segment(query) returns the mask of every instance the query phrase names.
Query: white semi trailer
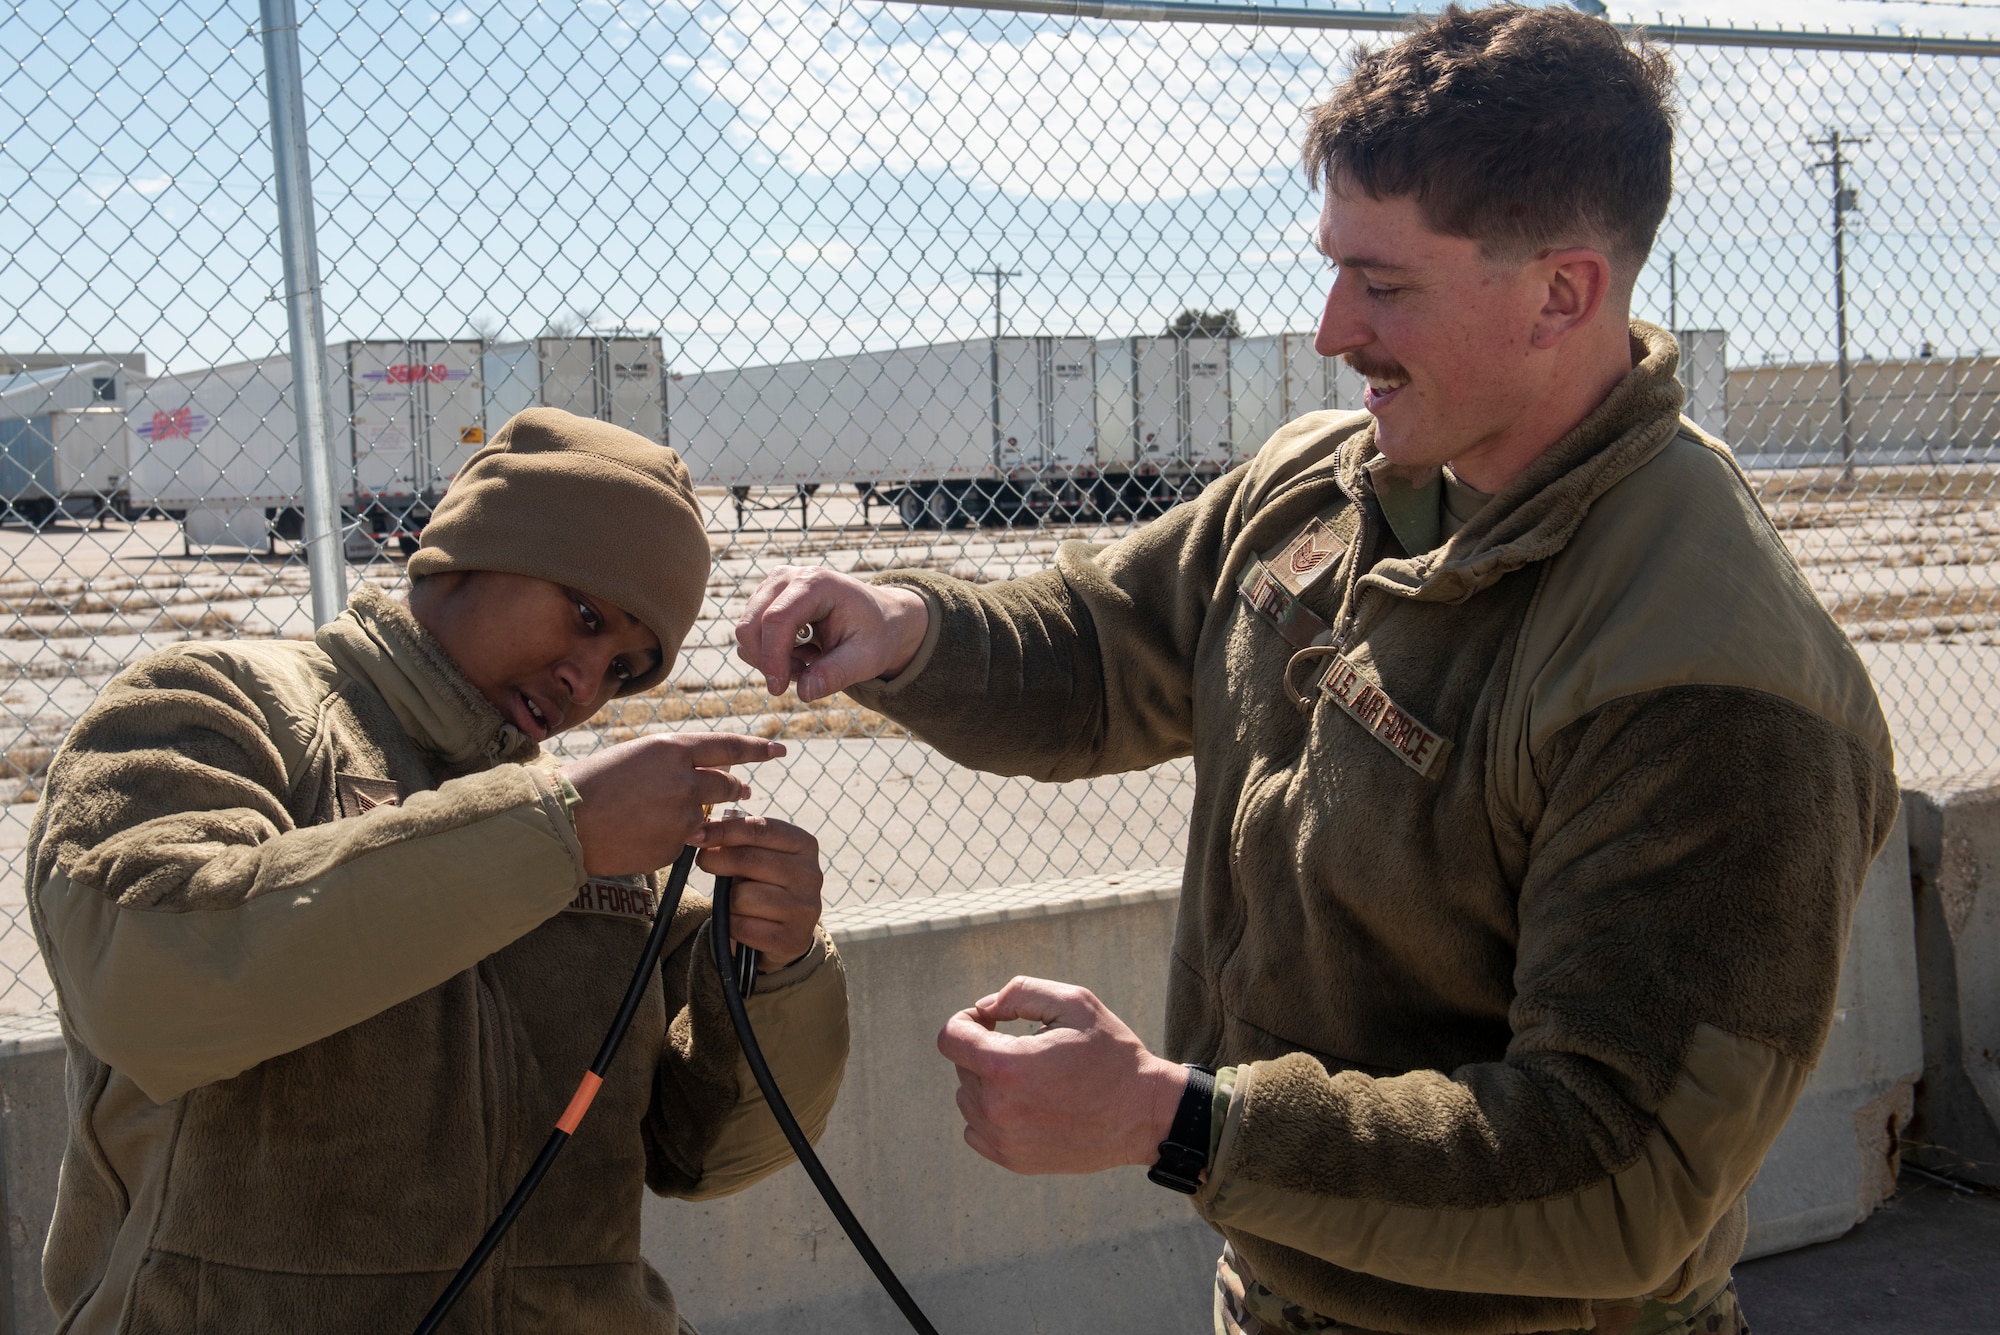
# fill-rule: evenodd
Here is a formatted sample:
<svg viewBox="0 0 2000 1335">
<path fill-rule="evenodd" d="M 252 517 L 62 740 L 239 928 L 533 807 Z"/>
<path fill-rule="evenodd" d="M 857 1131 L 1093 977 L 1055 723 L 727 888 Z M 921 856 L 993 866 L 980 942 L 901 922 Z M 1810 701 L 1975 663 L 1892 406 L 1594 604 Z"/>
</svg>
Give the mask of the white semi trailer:
<svg viewBox="0 0 2000 1335">
<path fill-rule="evenodd" d="M 1236 338 L 1168 336 L 1106 340 L 1098 342 L 1099 475 L 1093 490 L 1094 509 L 1101 515 L 1142 515 L 1155 513 L 1193 494 L 1231 467 L 1238 453 L 1231 370 Z"/>
<path fill-rule="evenodd" d="M 391 541 L 412 552 L 433 507 L 459 469 L 505 419 L 522 408 L 543 402 L 630 425 L 655 440 L 661 435 L 658 339 L 605 339 L 585 336 L 498 347 L 470 340 L 354 341 L 329 346 L 325 370 L 330 410 L 328 429 L 342 488 L 340 505 L 359 536 L 356 555 Z M 288 355 L 159 377 L 140 390 L 129 415 L 133 503 L 185 519 L 191 542 L 260 545 L 271 536 L 297 537 L 301 524 L 301 486 Z"/>
<path fill-rule="evenodd" d="M 127 450 L 124 403 L 129 387 L 123 367 L 109 361 L 95 361 L 0 376 L 0 504 L 15 517 L 39 527 L 59 513 L 85 521 L 105 512 L 122 513 L 126 500 Z"/>
<path fill-rule="evenodd" d="M 301 485 L 290 357 L 280 356 L 158 377 L 141 389 L 129 413 L 132 459 L 132 504 L 183 518 L 192 542 L 259 545 L 271 535 L 297 537 L 301 526 Z M 373 540 L 413 548 L 429 509 L 467 456 L 485 439 L 479 343 L 353 341 L 329 346 L 324 370 L 330 410 L 327 430 L 341 487 L 340 507 Z"/>
<path fill-rule="evenodd" d="M 1321 357 L 1314 348 L 1315 333 L 1307 331 L 1243 338 L 1236 342 L 1232 359 L 1232 400 L 1236 415 L 1235 437 L 1243 457 L 1253 454 L 1285 423 L 1310 413 L 1329 410 L 1356 411 L 1362 409 L 1366 381 L 1340 359 Z"/>
<path fill-rule="evenodd" d="M 1095 348 L 1089 338 L 1037 336 L 971 340 L 817 360 L 671 376 L 668 382 L 668 440 L 686 460 L 698 485 L 728 486 L 742 506 L 760 491 L 781 490 L 803 496 L 827 484 L 855 484 L 866 502 L 892 503 L 910 527 L 954 526 L 1081 510 L 1088 505 L 1097 463 Z"/>
<path fill-rule="evenodd" d="M 623 426 L 648 439 L 665 443 L 665 387 L 661 340 L 655 335 L 586 333 L 571 337 L 545 337 L 532 341 L 489 345 L 482 359 L 486 420 L 494 431 L 514 414 L 530 406 L 548 406 Z"/>
<path fill-rule="evenodd" d="M 885 500 L 913 527 L 1044 518 L 1149 515 L 1191 495 L 1241 461 L 1290 417 L 1329 408 L 1359 408 L 1363 383 L 1345 364 L 1316 355 L 1309 332 L 1247 338 L 1159 336 L 1101 340 L 1047 337 L 985 339 L 668 378 L 669 442 L 683 453 L 699 484 L 730 487 L 741 507 L 766 490 L 802 496 L 823 485 L 856 484 L 866 501 Z"/>
</svg>

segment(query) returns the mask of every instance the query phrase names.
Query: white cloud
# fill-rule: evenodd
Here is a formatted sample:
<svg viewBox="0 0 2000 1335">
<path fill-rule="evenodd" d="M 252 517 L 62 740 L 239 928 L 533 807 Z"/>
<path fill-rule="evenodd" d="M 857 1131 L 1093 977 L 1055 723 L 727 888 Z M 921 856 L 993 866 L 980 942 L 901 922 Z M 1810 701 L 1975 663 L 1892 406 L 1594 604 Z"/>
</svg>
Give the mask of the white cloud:
<svg viewBox="0 0 2000 1335">
<path fill-rule="evenodd" d="M 699 62 L 698 78 L 736 111 L 731 131 L 741 145 L 762 147 L 789 170 L 826 176 L 874 170 L 944 172 L 1006 192 L 1045 198 L 1155 200 L 1253 183 L 1293 167 L 1302 107 L 1327 90 L 1325 67 L 1300 38 L 1141 24 L 1035 31 L 1017 40 L 977 39 L 962 30 L 930 31 L 928 22 L 909 24 L 909 39 L 883 42 L 859 21 L 843 27 L 832 10 L 794 0 L 778 0 L 768 7 L 738 6 L 709 23 L 712 53 Z"/>
</svg>

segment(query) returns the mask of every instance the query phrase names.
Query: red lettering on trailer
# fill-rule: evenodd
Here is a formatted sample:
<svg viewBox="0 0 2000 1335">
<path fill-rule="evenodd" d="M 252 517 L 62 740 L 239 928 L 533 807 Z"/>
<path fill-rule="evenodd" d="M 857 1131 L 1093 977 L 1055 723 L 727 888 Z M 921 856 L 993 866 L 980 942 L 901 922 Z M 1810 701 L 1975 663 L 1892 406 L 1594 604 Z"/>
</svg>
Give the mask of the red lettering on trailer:
<svg viewBox="0 0 2000 1335">
<path fill-rule="evenodd" d="M 443 363 L 429 364 L 399 364 L 390 364 L 385 370 L 385 379 L 391 384 L 436 383 L 446 383 L 448 376 L 447 366 Z"/>
<path fill-rule="evenodd" d="M 153 414 L 148 435 L 153 442 L 174 439 L 192 439 L 194 413 L 191 407 L 183 407 L 171 413 L 158 410 Z"/>
</svg>

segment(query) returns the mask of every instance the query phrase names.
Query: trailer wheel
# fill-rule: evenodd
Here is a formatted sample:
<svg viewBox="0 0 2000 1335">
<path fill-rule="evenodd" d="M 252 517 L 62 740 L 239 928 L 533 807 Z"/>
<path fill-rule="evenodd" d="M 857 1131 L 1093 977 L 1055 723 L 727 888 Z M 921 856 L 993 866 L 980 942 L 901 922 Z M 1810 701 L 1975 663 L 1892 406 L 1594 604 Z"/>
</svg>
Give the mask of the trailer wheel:
<svg viewBox="0 0 2000 1335">
<path fill-rule="evenodd" d="M 925 490 L 915 485 L 902 487 L 897 494 L 896 505 L 899 516 L 908 529 L 915 530 L 930 527 L 929 497 Z"/>
<path fill-rule="evenodd" d="M 927 498 L 928 526 L 940 529 L 953 529 L 967 527 L 971 522 L 965 502 L 966 494 L 964 490 L 937 484 L 931 489 Z"/>
</svg>

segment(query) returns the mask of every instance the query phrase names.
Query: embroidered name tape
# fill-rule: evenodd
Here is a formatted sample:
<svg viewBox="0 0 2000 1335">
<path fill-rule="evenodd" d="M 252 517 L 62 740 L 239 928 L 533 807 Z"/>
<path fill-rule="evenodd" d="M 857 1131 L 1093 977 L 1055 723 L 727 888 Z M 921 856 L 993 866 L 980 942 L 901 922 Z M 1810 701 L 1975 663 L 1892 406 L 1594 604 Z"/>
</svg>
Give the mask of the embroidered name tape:
<svg viewBox="0 0 2000 1335">
<path fill-rule="evenodd" d="M 1263 560 L 1252 561 L 1239 582 L 1239 593 L 1250 608 L 1275 628 L 1289 642 L 1299 648 L 1308 647 L 1331 635 L 1330 627 L 1284 587 Z"/>
<path fill-rule="evenodd" d="M 564 911 L 623 918 L 650 924 L 655 914 L 655 902 L 652 890 L 645 877 L 598 877 L 587 881 Z"/>
<path fill-rule="evenodd" d="M 1344 657 L 1334 657 L 1321 682 L 1321 691 L 1413 770 L 1429 779 L 1441 770 L 1452 743 L 1396 704 L 1384 691 Z"/>
</svg>

